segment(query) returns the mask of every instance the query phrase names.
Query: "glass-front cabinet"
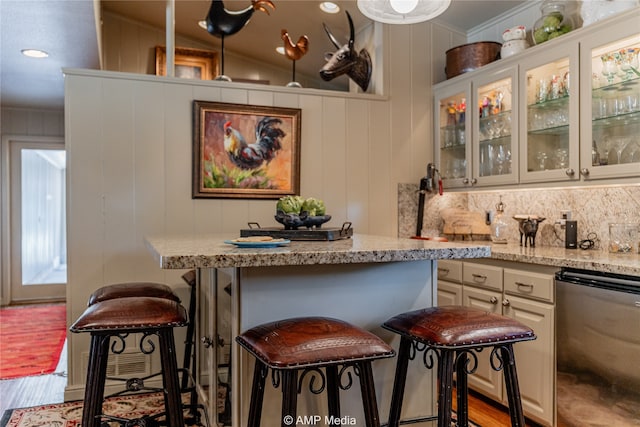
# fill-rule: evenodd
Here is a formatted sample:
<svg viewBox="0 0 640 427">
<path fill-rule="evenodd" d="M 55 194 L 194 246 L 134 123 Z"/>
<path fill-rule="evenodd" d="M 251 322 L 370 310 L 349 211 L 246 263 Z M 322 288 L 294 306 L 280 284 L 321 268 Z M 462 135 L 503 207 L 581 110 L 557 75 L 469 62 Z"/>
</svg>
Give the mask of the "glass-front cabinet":
<svg viewBox="0 0 640 427">
<path fill-rule="evenodd" d="M 517 172 L 518 146 L 517 140 L 518 124 L 514 101 L 514 95 L 516 88 L 516 67 L 510 67 L 473 79 L 474 99 L 477 120 L 472 121 L 473 130 L 472 159 L 472 180 L 477 180 L 477 185 L 488 185 L 516 183 L 518 176 Z"/>
<path fill-rule="evenodd" d="M 436 93 L 434 106 L 436 129 L 434 134 L 436 150 L 436 165 L 439 169 L 444 188 L 463 187 L 468 182 L 471 172 L 469 161 L 471 154 L 470 136 L 471 118 L 467 113 L 467 105 L 471 98 L 471 87 L 469 81 L 464 81 L 459 84 L 443 87 Z"/>
<path fill-rule="evenodd" d="M 560 46 L 542 51 L 524 58 L 520 65 L 519 73 L 520 89 L 520 139 L 523 150 L 520 157 L 520 182 L 562 181 L 579 179 L 579 138 L 578 65 L 578 43 L 574 42 L 569 46 Z"/>
<path fill-rule="evenodd" d="M 434 92 L 436 133 L 435 131 L 436 164 L 440 171 L 444 187 L 449 188 L 516 183 L 518 150 L 516 139 L 518 124 L 513 110 L 516 67 L 510 67 L 488 74 L 476 74 L 474 78 L 457 79 L 455 83 L 440 85 Z"/>
<path fill-rule="evenodd" d="M 612 178 L 640 176 L 640 66 L 639 62 L 640 42 L 640 33 L 637 19 L 630 19 L 615 27 L 615 31 L 605 28 L 590 34 L 581 42 L 581 110 L 583 111 L 581 125 L 581 167 L 580 172 L 584 179 Z"/>
</svg>

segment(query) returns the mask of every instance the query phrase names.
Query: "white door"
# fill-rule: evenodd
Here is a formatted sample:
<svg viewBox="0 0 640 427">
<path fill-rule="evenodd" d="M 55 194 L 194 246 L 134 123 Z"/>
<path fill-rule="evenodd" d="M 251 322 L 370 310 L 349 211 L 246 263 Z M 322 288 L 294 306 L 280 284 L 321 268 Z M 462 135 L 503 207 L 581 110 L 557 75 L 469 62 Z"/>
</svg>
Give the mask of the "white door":
<svg viewBox="0 0 640 427">
<path fill-rule="evenodd" d="M 9 208 L 2 211 L 9 212 L 9 241 L 10 263 L 4 263 L 10 267 L 9 280 L 10 302 L 64 300 L 67 277 L 66 270 L 66 189 L 65 181 L 66 167 L 66 156 L 62 139 L 53 142 L 31 141 L 25 140 L 9 141 Z"/>
</svg>

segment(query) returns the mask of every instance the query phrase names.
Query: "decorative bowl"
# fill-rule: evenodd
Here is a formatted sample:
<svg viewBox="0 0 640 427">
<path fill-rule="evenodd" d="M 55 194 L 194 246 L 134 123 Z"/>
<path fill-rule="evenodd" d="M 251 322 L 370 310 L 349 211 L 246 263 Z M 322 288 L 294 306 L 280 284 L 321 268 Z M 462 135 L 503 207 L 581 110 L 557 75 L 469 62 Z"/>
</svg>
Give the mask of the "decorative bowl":
<svg viewBox="0 0 640 427">
<path fill-rule="evenodd" d="M 305 210 L 299 214 L 288 214 L 280 210 L 279 209 L 274 217 L 276 221 L 284 225 L 285 230 L 294 230 L 300 227 L 305 227 L 309 229 L 314 228 L 321 228 L 321 225 L 327 222 L 331 219 L 331 215 L 313 216 L 309 216 Z"/>
</svg>

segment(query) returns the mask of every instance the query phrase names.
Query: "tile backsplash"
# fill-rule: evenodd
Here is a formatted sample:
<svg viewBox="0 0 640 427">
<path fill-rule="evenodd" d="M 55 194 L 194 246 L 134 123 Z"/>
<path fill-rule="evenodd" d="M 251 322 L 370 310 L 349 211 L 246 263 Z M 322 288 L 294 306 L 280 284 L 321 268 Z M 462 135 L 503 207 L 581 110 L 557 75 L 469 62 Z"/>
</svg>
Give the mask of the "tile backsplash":
<svg viewBox="0 0 640 427">
<path fill-rule="evenodd" d="M 608 246 L 608 224 L 612 222 L 628 222 L 640 224 L 640 184 L 635 185 L 600 186 L 572 188 L 518 189 L 464 192 L 447 192 L 442 196 L 435 194 L 426 194 L 422 235 L 437 235 L 442 231 L 443 222 L 439 212 L 445 208 L 459 208 L 484 214 L 488 210 L 494 214 L 501 195 L 505 208 L 506 219 L 518 214 L 529 214 L 547 218 L 540 224 L 536 240 L 536 245 L 564 247 L 564 230 L 554 222 L 562 217 L 562 210 L 571 210 L 571 218 L 578 222 L 578 241 L 586 239 L 590 233 L 596 233 L 596 247 L 605 250 Z M 399 237 L 409 237 L 416 234 L 418 198 L 418 186 L 414 184 L 398 184 Z M 507 234 L 509 242 L 519 243 L 518 223 L 510 219 Z"/>
</svg>

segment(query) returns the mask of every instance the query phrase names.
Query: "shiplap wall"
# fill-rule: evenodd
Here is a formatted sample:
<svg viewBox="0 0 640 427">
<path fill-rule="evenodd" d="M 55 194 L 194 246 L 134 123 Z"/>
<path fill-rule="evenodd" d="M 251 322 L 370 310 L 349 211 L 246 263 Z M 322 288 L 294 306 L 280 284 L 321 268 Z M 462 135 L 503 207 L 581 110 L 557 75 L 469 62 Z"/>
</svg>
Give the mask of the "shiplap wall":
<svg viewBox="0 0 640 427">
<path fill-rule="evenodd" d="M 465 36 L 434 24 L 426 23 L 406 26 L 384 26 L 386 92 L 384 96 L 352 95 L 308 89 L 297 90 L 259 85 L 226 84 L 155 77 L 136 74 L 65 69 L 65 138 L 68 157 L 68 304 L 70 321 L 80 316 L 92 291 L 105 284 L 133 280 L 159 280 L 181 289 L 180 272 L 161 271 L 144 246 L 144 236 L 159 233 L 237 232 L 251 220 L 266 225 L 274 225 L 274 200 L 191 199 L 192 100 L 202 100 L 302 108 L 301 195 L 324 198 L 333 219 L 329 225 L 338 226 L 344 221 L 351 221 L 356 232 L 395 236 L 397 232 L 397 183 L 416 182 L 424 175 L 427 162 L 432 161 L 431 121 L 431 87 L 444 68 L 444 50 L 464 42 Z M 71 334 L 69 341 L 69 380 L 65 398 L 81 397 L 85 374 L 80 355 L 88 349 L 88 337 Z"/>
</svg>

